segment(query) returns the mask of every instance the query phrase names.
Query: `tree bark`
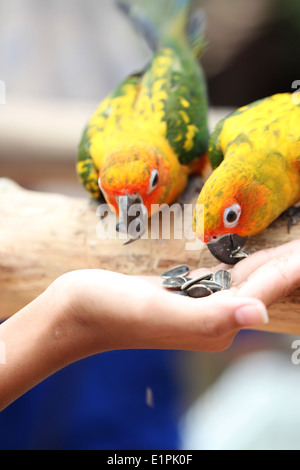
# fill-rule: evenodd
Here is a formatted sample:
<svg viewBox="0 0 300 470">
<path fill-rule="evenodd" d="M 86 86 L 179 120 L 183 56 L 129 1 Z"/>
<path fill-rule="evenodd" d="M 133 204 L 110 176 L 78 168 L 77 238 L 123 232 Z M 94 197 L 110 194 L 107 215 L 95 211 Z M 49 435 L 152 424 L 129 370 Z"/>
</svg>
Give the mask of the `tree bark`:
<svg viewBox="0 0 300 470">
<path fill-rule="evenodd" d="M 203 244 L 194 245 L 187 234 L 186 238 L 172 236 L 169 240 L 160 239 L 140 240 L 127 246 L 123 245 L 124 239 L 103 239 L 104 228 L 114 224 L 114 217 L 112 213 L 101 222 L 97 213 L 97 203 L 87 198 L 74 198 L 61 195 L 28 191 L 21 188 L 10 180 L 0 178 L 0 318 L 7 318 L 18 311 L 48 287 L 51 282 L 64 273 L 72 270 L 92 268 L 99 268 L 134 275 L 158 275 L 174 265 L 187 264 L 193 269 L 212 266 L 217 263 Z M 270 308 L 270 324 L 265 328 L 270 331 L 294 334 L 300 334 L 300 288 L 291 295 Z M 287 234 L 287 221 L 282 219 L 277 221 L 262 234 L 251 239 L 247 247 L 250 252 L 279 245 L 300 237 L 300 225 L 293 227 L 291 233 Z M 196 193 L 190 202 L 196 203 Z M 179 213 L 174 217 L 180 217 Z"/>
</svg>

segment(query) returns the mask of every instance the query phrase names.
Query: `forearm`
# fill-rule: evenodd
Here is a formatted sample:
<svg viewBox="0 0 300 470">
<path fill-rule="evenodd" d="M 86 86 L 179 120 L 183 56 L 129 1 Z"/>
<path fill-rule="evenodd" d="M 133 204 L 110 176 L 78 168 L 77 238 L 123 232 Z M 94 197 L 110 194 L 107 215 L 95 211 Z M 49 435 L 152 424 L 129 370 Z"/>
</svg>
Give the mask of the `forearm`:
<svg viewBox="0 0 300 470">
<path fill-rule="evenodd" d="M 52 284 L 46 291 L 27 306 L 0 325 L 0 411 L 26 392 L 51 375 L 69 364 L 88 356 L 108 350 L 142 346 L 144 338 L 140 315 L 132 315 L 125 309 L 122 294 L 118 294 L 117 285 L 111 294 L 103 285 L 104 281 L 108 274 L 101 272 L 95 283 L 95 294 L 90 296 L 85 294 L 86 285 L 81 293 L 80 289 L 88 275 L 86 270 L 83 279 L 76 280 L 76 273 L 62 277 Z M 91 315 L 88 304 L 92 302 L 93 306 Z M 93 303 L 93 297 L 98 298 L 98 302 Z M 73 309 L 74 304 L 78 307 Z"/>
<path fill-rule="evenodd" d="M 57 280 L 37 299 L 5 322 L 0 327 L 0 344 L 5 348 L 5 361 L 0 362 L 0 410 L 4 408 L 34 386 L 67 365 L 88 356 L 108 350 L 121 349 L 176 349 L 210 351 L 220 351 L 227 348 L 240 328 L 259 324 L 267 321 L 267 313 L 263 304 L 255 299 L 238 297 L 234 292 L 224 291 L 203 299 L 194 299 L 173 295 L 154 285 L 156 283 L 115 273 L 98 270 L 87 270 L 68 273 Z"/>
<path fill-rule="evenodd" d="M 58 306 L 48 290 L 30 304 L 3 323 L 0 327 L 0 338 L 2 354 L 2 359 L 0 365 L 0 411 L 20 396 L 53 373 L 76 359 L 83 352 L 76 348 L 76 333 L 69 330 L 69 321 L 62 305 Z"/>
<path fill-rule="evenodd" d="M 27 306 L 0 325 L 0 411 L 36 385 L 67 365 L 91 355 L 113 349 L 121 349 L 143 345 L 144 335 L 139 333 L 144 331 L 140 326 L 140 317 L 124 313 L 124 304 L 119 305 L 117 291 L 112 296 L 107 289 L 103 289 L 99 301 L 94 304 L 92 316 L 87 307 L 88 303 L 92 301 L 93 297 L 80 292 L 80 286 L 85 283 L 80 278 L 77 283 L 74 278 L 74 273 L 63 277 L 54 282 L 46 291 Z M 95 288 L 95 298 L 101 291 L 101 281 L 104 281 L 105 273 L 102 273 L 101 277 L 97 278 Z M 78 308 L 73 310 L 74 303 Z M 84 278 L 88 274 L 86 270 Z"/>
</svg>

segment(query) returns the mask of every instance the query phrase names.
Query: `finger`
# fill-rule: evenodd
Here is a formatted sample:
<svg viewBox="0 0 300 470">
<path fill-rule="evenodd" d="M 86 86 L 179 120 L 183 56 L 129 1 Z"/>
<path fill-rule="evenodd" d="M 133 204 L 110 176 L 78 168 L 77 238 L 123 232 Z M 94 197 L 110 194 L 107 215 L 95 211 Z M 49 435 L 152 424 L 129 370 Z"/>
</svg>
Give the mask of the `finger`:
<svg viewBox="0 0 300 470">
<path fill-rule="evenodd" d="M 254 298 L 243 296 L 244 297 L 238 296 L 232 291 L 224 291 L 215 294 L 207 298 L 207 305 L 202 304 L 202 309 L 205 309 L 203 319 L 210 328 L 216 333 L 222 334 L 221 333 L 227 330 L 233 330 L 239 328 L 248 327 L 256 325 L 268 323 L 268 316 L 266 308 L 262 302 Z"/>
<path fill-rule="evenodd" d="M 257 299 L 237 297 L 233 291 L 223 291 L 206 298 L 198 299 L 193 299 L 186 297 L 180 297 L 170 293 L 166 293 L 159 303 L 164 306 L 163 315 L 160 315 L 160 334 L 164 339 L 163 344 L 169 344 L 171 348 L 192 350 L 213 351 L 220 351 L 229 347 L 235 335 L 240 329 L 252 326 L 257 326 L 268 322 L 268 315 L 265 306 Z"/>
<path fill-rule="evenodd" d="M 253 254 L 249 257 L 241 261 L 233 267 L 231 271 L 233 282 L 238 285 L 247 280 L 250 275 L 256 270 L 262 266 L 268 263 L 274 259 L 278 259 L 282 256 L 293 256 L 294 252 L 296 254 L 300 252 L 300 240 L 295 240 L 288 243 L 277 247 L 259 251 Z"/>
<path fill-rule="evenodd" d="M 263 301 L 268 306 L 288 295 L 300 286 L 300 244 L 293 244 L 293 246 L 288 248 L 297 248 L 291 251 L 289 250 L 277 258 L 272 259 L 271 261 L 255 270 L 241 286 L 238 290 L 237 296 L 252 296 Z M 281 252 L 280 249 L 277 254 Z"/>
</svg>

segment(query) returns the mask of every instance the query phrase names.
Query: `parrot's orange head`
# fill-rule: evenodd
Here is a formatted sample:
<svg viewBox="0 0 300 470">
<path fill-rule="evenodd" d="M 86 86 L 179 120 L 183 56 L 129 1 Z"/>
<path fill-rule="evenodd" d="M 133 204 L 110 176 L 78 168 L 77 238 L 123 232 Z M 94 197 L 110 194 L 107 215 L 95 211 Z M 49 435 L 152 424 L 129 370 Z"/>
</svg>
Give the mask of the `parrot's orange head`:
<svg viewBox="0 0 300 470">
<path fill-rule="evenodd" d="M 142 233 L 148 218 L 152 215 L 151 206 L 154 204 L 160 204 L 164 202 L 166 191 L 169 187 L 170 175 L 170 170 L 155 149 L 135 145 L 125 148 L 124 146 L 107 157 L 101 169 L 99 176 L 99 186 L 106 200 L 113 208 L 125 225 L 122 228 L 118 223 L 118 229 L 122 229 L 127 232 L 132 239 L 137 239 L 130 232 L 129 224 L 135 227 L 139 225 L 138 230 Z M 135 224 L 131 223 L 135 220 Z"/>
<path fill-rule="evenodd" d="M 254 178 L 239 169 L 232 168 L 228 171 L 224 171 L 224 162 L 212 174 L 205 184 L 199 196 L 195 210 L 193 225 L 197 236 L 206 243 L 210 251 L 218 260 L 227 264 L 234 264 L 246 256 L 241 250 L 249 236 L 258 233 L 265 228 L 268 207 L 265 205 L 267 188 Z"/>
</svg>

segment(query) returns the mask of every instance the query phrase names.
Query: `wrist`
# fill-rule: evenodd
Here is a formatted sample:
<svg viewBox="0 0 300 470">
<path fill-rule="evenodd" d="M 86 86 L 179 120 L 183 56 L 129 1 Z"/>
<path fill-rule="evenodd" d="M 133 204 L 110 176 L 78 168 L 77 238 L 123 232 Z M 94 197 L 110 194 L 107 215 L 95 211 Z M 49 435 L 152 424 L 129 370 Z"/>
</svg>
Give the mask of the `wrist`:
<svg viewBox="0 0 300 470">
<path fill-rule="evenodd" d="M 55 314 L 54 320 L 56 332 L 56 336 L 59 343 L 59 348 L 67 363 L 70 363 L 88 356 L 112 349 L 118 349 L 118 339 L 120 323 L 120 319 L 115 316 L 113 311 L 109 311 L 108 307 L 107 296 L 104 294 L 95 300 L 94 291 L 90 292 L 88 279 L 82 275 L 82 271 L 75 271 L 66 274 L 57 279 L 49 288 L 46 292 L 52 300 Z M 113 301 L 111 298 L 109 303 L 113 306 Z"/>
<path fill-rule="evenodd" d="M 65 274 L 53 282 L 44 293 L 47 304 L 51 306 L 51 327 L 53 343 L 60 357 L 60 366 L 63 367 L 94 353 L 91 347 L 91 338 L 93 334 L 94 327 L 89 316 L 87 316 L 85 310 L 79 306 L 78 301 L 79 293 L 76 284 L 69 274 Z"/>
<path fill-rule="evenodd" d="M 66 305 L 62 309 L 62 313 L 66 327 L 71 334 L 73 343 L 78 343 L 76 349 L 82 357 L 109 350 L 135 348 L 144 343 L 142 337 L 147 335 L 144 331 L 148 308 L 148 295 L 135 293 L 134 296 L 131 290 L 132 286 L 132 279 L 125 276 L 99 270 L 84 271 L 77 271 L 66 274 L 57 280 L 52 287 L 55 291 L 55 297 L 59 305 Z M 70 341 L 66 341 L 67 346 Z"/>
</svg>

